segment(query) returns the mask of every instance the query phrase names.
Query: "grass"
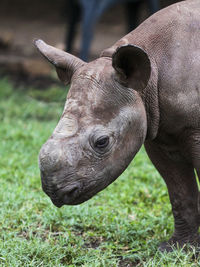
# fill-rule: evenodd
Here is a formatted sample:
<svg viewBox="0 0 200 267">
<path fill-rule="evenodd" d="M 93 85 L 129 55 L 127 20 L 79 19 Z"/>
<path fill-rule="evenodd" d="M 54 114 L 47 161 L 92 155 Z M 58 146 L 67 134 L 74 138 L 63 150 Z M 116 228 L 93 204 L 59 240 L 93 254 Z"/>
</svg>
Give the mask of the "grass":
<svg viewBox="0 0 200 267">
<path fill-rule="evenodd" d="M 140 266 L 196 266 L 200 265 L 200 260 L 194 257 L 192 252 L 185 252 L 178 250 L 168 254 L 159 252 L 157 248 L 160 242 L 168 239 L 173 231 L 173 220 L 166 186 L 146 156 L 144 149 L 141 150 L 127 169 L 114 183 L 87 202 L 77 206 L 65 206 L 60 209 L 56 208 L 42 191 L 38 166 L 38 153 L 41 146 L 51 134 L 61 115 L 66 92 L 58 89 L 59 100 L 54 89 L 50 88 L 50 95 L 45 91 L 43 97 L 41 92 L 15 90 L 7 80 L 0 80 L 0 137 L 1 141 L 0 154 L 0 266 L 63 266 L 108 267 L 117 266 L 121 267 Z"/>
</svg>

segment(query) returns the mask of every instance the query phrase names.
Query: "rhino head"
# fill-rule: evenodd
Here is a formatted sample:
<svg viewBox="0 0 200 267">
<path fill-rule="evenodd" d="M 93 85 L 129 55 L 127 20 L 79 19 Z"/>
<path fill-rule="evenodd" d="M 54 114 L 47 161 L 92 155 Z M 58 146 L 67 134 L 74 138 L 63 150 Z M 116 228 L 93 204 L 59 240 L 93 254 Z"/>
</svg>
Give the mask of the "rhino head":
<svg viewBox="0 0 200 267">
<path fill-rule="evenodd" d="M 148 56 L 141 48 L 131 45 L 121 46 L 110 56 L 103 56 L 92 62 L 86 63 L 74 56 L 48 45 L 41 40 L 36 40 L 35 45 L 45 58 L 55 66 L 58 76 L 66 85 L 71 84 L 62 116 L 51 136 L 45 144 L 41 148 L 39 156 L 39 165 L 41 172 L 42 185 L 43 189 L 57 207 L 60 207 L 65 204 L 74 205 L 79 204 L 87 200 L 106 187 L 116 179 L 126 168 L 142 145 L 147 135 L 147 118 L 143 101 L 141 95 L 142 90 L 146 87 L 150 77 L 151 71 L 151 65 Z"/>
</svg>

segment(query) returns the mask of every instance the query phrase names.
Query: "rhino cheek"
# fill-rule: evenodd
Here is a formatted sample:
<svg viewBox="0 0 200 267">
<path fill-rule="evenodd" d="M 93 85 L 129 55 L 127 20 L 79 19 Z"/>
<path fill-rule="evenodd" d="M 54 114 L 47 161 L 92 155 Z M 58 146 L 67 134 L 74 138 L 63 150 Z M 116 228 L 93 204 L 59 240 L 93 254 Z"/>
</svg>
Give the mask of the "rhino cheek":
<svg viewBox="0 0 200 267">
<path fill-rule="evenodd" d="M 122 109 L 116 117 L 110 121 L 107 127 L 109 131 L 114 133 L 116 139 L 110 152 L 109 157 L 108 155 L 103 159 L 99 163 L 98 159 L 93 166 L 94 167 L 87 168 L 83 174 L 83 178 L 87 176 L 85 187 L 90 189 L 87 195 L 91 197 L 105 188 L 119 177 L 129 164 L 141 147 L 146 137 L 147 129 L 147 122 L 145 110 L 143 104 L 139 103 L 135 108 L 128 106 Z"/>
<path fill-rule="evenodd" d="M 137 107 L 135 104 L 134 110 L 132 107 L 128 107 L 123 110 L 121 115 L 112 122 L 111 127 L 115 124 L 117 125 L 118 137 L 118 142 L 116 142 L 114 150 L 112 156 L 109 161 L 110 169 L 110 175 L 114 181 L 127 167 L 141 147 L 146 137 L 147 131 L 147 120 L 145 110 L 143 104 L 140 102 L 138 102 Z"/>
</svg>

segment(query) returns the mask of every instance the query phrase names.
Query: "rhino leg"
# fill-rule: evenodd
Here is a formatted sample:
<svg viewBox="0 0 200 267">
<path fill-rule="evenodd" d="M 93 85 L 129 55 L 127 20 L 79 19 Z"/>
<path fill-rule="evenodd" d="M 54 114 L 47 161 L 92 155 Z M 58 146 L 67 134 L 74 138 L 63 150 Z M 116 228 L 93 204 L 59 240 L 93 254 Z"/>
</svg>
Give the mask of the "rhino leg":
<svg viewBox="0 0 200 267">
<path fill-rule="evenodd" d="M 198 234 L 199 223 L 198 202 L 199 194 L 196 180 L 193 165 L 189 163 L 182 158 L 177 161 L 172 160 L 170 157 L 159 145 L 152 141 L 146 141 L 145 146 L 147 152 L 152 162 L 159 172 L 164 179 L 167 186 L 172 207 L 172 210 L 174 218 L 174 234 L 167 242 L 163 242 L 160 246 L 161 251 L 173 251 L 173 246 L 178 247 L 182 247 L 186 244 L 193 245 L 200 248 L 200 238 Z"/>
<path fill-rule="evenodd" d="M 198 198 L 198 207 L 199 217 L 200 215 L 200 193 L 199 191 Z M 198 178 L 197 178 L 200 184 L 200 170 L 196 170 Z"/>
<path fill-rule="evenodd" d="M 200 129 L 186 129 L 182 134 L 180 141 L 181 144 L 184 144 L 184 146 L 180 146 L 182 153 L 183 154 L 186 156 L 187 160 L 191 162 L 196 171 L 197 175 L 197 178 L 200 182 Z M 198 206 L 199 214 L 200 216 L 200 193 L 199 191 L 198 202 Z"/>
</svg>

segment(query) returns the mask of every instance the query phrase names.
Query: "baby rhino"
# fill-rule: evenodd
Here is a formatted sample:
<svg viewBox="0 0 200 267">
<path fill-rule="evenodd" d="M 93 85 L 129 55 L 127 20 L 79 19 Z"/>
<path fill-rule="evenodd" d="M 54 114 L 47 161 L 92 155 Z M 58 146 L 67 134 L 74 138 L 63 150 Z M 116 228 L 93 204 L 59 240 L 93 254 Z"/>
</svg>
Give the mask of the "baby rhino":
<svg viewBox="0 0 200 267">
<path fill-rule="evenodd" d="M 190 0 L 177 3 L 156 13 L 145 21 L 136 29 L 121 39 L 108 49 L 102 52 L 99 58 L 89 63 L 84 62 L 76 57 L 46 44 L 41 40 L 36 40 L 35 44 L 38 49 L 55 67 L 59 78 L 66 84 L 71 84 L 62 116 L 52 135 L 40 150 L 39 161 L 43 189 L 57 207 L 64 205 L 75 205 L 84 202 L 109 185 L 124 171 L 143 144 L 151 160 L 165 181 L 168 188 L 174 219 L 174 233 L 170 240 L 161 244 L 161 250 L 171 251 L 171 245 L 180 246 L 187 244 L 200 246 L 200 239 L 198 233 L 200 221 L 200 215 L 197 183 L 195 176 L 195 170 L 200 179 L 200 0 Z"/>
</svg>

